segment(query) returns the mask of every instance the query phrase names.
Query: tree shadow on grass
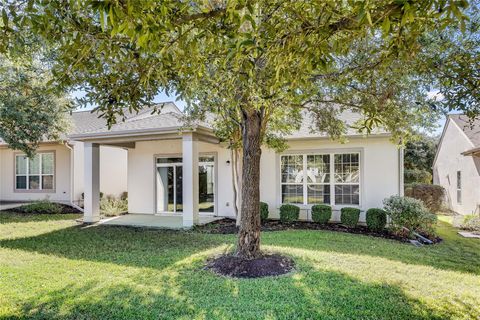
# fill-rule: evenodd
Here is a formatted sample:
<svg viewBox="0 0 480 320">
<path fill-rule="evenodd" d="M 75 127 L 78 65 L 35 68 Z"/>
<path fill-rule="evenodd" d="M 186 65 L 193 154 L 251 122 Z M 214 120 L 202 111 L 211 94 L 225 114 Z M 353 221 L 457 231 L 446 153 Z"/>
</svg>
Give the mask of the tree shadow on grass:
<svg viewBox="0 0 480 320">
<path fill-rule="evenodd" d="M 438 244 L 418 248 L 410 244 L 367 236 L 327 231 L 304 231 L 300 230 L 280 232 L 262 232 L 262 244 L 287 248 L 292 247 L 298 249 L 360 255 L 383 258 L 408 264 L 429 266 L 440 269 L 480 275 L 480 241 L 476 239 L 467 239 L 457 235 L 457 230 L 444 222 L 440 222 L 441 230 L 441 235 L 444 240 Z"/>
<path fill-rule="evenodd" d="M 367 284 L 337 272 L 309 272 L 308 276 L 302 273 L 282 277 L 257 280 L 236 280 L 215 276 L 206 271 L 195 271 L 190 270 L 181 270 L 173 276 L 156 276 L 146 279 L 142 277 L 140 283 L 131 284 L 86 282 L 82 285 L 69 285 L 57 290 L 45 291 L 17 304 L 17 308 L 10 313 L 9 318 L 50 319 L 64 318 L 73 319 L 195 319 L 199 318 L 206 319 L 443 319 L 450 318 L 450 314 L 431 309 L 417 300 L 407 297 L 398 287 L 384 284 Z"/>
<path fill-rule="evenodd" d="M 0 247 L 28 251 L 76 260 L 82 260 L 109 263 L 120 265 L 138 267 L 146 267 L 156 269 L 163 268 L 198 252 L 226 244 L 227 239 L 221 238 L 176 231 L 134 228 L 114 226 L 99 226 L 89 227 L 73 226 L 30 237 L 0 240 Z"/>
</svg>

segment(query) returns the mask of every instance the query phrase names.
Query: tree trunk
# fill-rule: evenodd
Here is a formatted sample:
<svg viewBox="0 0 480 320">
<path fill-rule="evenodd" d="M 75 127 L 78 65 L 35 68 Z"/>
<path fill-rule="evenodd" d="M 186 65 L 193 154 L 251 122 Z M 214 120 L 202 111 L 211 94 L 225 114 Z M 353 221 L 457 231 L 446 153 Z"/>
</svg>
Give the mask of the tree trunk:
<svg viewBox="0 0 480 320">
<path fill-rule="evenodd" d="M 242 127 L 243 156 L 242 177 L 241 212 L 240 227 L 238 237 L 237 250 L 236 255 L 248 259 L 254 258 L 258 256 L 260 249 L 260 214 L 259 210 L 260 192 L 259 188 L 260 178 L 261 138 L 261 124 L 262 120 L 261 115 L 258 111 L 245 112 L 243 112 Z"/>
<path fill-rule="evenodd" d="M 241 190 L 242 182 L 241 173 L 242 163 L 243 159 L 241 159 L 241 149 L 237 148 L 231 148 L 232 168 L 232 182 L 234 194 L 234 202 L 233 202 L 236 219 L 236 225 L 240 227 L 241 213 L 240 207 L 241 203 Z"/>
</svg>

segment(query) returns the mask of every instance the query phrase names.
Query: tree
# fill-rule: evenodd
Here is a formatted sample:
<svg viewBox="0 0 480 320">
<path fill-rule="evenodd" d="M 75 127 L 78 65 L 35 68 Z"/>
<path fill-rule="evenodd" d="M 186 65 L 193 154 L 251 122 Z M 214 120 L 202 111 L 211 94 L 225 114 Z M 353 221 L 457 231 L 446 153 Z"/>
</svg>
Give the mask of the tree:
<svg viewBox="0 0 480 320">
<path fill-rule="evenodd" d="M 0 136 L 11 148 L 24 151 L 29 157 L 33 156 L 40 143 L 45 140 L 58 141 L 70 126 L 66 115 L 70 108 L 70 103 L 64 94 L 52 88 L 50 82 L 52 78 L 49 70 L 39 60 L 32 60 L 25 56 L 23 61 L 13 61 L 0 54 Z"/>
<path fill-rule="evenodd" d="M 337 115 L 348 108 L 365 116 L 357 125 L 358 130 L 369 132 L 379 126 L 391 131 L 397 141 L 411 136 L 414 125 L 429 125 L 433 118 L 426 91 L 414 69 L 415 54 L 419 49 L 419 36 L 430 30 L 463 19 L 462 9 L 467 1 L 439 0 L 407 1 L 304 1 L 282 0 L 256 1 L 243 0 L 177 1 L 96 1 L 90 0 L 64 2 L 31 0 L 19 3 L 14 1 L 4 6 L 4 34 L 28 29 L 56 47 L 57 56 L 53 71 L 64 87 L 83 86 L 87 92 L 86 99 L 98 106 L 97 111 L 111 123 L 116 122 L 116 115 L 122 115 L 124 107 L 136 110 L 151 102 L 160 88 L 176 92 L 189 103 L 189 114 L 196 119 L 212 112 L 227 129 L 223 132 L 240 134 L 241 140 L 235 139 L 242 147 L 242 179 L 250 183 L 242 185 L 240 228 L 236 255 L 246 258 L 258 257 L 260 246 L 259 187 L 261 146 L 283 147 L 282 137 L 299 126 L 305 112 L 313 114 L 315 121 L 311 129 L 325 131 L 333 138 L 341 138 L 347 129 Z M 12 41 L 12 37 L 4 36 L 5 41 Z"/>
<path fill-rule="evenodd" d="M 419 134 L 417 139 L 406 142 L 404 157 L 405 179 L 405 184 L 418 183 L 432 183 L 432 168 L 438 142 L 438 138 L 431 137 L 424 134 Z"/>
</svg>

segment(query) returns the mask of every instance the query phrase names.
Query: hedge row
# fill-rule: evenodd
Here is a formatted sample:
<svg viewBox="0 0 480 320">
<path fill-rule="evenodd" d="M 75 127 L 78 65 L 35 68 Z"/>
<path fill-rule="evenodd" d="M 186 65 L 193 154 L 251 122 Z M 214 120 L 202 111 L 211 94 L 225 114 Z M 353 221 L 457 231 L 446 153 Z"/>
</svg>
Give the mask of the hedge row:
<svg viewBox="0 0 480 320">
<path fill-rule="evenodd" d="M 368 228 L 373 231 L 380 231 L 385 228 L 387 221 L 387 212 L 381 209 L 373 208 L 366 211 L 366 223 Z M 325 224 L 329 222 L 332 216 L 332 208 L 328 205 L 320 204 L 318 205 L 313 205 L 311 209 L 312 215 L 312 220 L 317 223 Z M 350 228 L 354 228 L 358 223 L 361 209 L 348 207 L 341 208 L 341 223 Z M 299 219 L 300 207 L 292 204 L 285 204 L 280 207 L 280 221 L 283 223 L 290 223 Z M 261 220 L 264 221 L 268 218 L 268 204 L 261 202 L 260 205 L 260 212 Z"/>
</svg>

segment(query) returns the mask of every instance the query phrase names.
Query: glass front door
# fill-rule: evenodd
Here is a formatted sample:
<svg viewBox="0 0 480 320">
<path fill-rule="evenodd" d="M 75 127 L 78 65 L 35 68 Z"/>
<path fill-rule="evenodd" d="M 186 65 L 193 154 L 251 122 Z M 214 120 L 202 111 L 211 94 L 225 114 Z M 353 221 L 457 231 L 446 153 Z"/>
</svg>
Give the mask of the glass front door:
<svg viewBox="0 0 480 320">
<path fill-rule="evenodd" d="M 183 183 L 182 179 L 183 177 L 182 158 L 156 158 L 156 191 L 157 213 L 181 213 L 183 210 Z M 199 211 L 202 212 L 214 213 L 215 205 L 215 177 L 214 156 L 201 156 L 199 159 Z"/>
</svg>

